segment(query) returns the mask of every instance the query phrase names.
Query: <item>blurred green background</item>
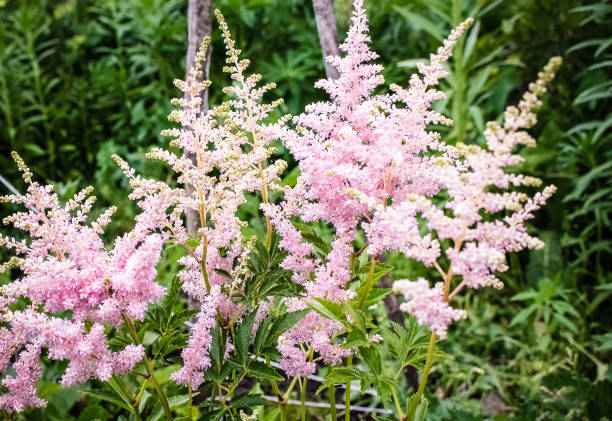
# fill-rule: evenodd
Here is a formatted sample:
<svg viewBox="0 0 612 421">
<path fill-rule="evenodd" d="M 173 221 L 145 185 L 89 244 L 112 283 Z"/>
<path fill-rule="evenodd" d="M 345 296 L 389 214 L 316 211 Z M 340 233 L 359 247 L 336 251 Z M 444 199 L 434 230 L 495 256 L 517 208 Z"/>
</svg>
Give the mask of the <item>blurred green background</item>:
<svg viewBox="0 0 612 421">
<path fill-rule="evenodd" d="M 539 147 L 525 151 L 526 171 L 560 187 L 557 193 L 531 226 L 548 245 L 547 249 L 511 255 L 505 290 L 472 291 L 458 302 L 468 310 L 469 320 L 456 324 L 443 347 L 456 358 L 436 364 L 429 389 L 433 420 L 611 419 L 612 373 L 608 365 L 612 349 L 612 305 L 610 211 L 612 207 L 612 27 L 612 4 L 607 1 L 553 0 L 366 0 L 374 49 L 380 54 L 387 82 L 405 84 L 415 68 L 415 59 L 429 57 L 453 26 L 472 15 L 477 22 L 457 46 L 449 68 L 451 77 L 441 86 L 450 96 L 437 106 L 456 122 L 444 135 L 448 141 L 482 142 L 484 122 L 500 118 L 506 104 L 514 104 L 551 55 L 563 55 L 564 63 L 545 99 L 533 132 Z M 0 0 L 0 174 L 20 189 L 24 188 L 9 155 L 12 149 L 19 152 L 40 180 L 53 184 L 64 197 L 87 185 L 95 185 L 100 208 L 113 204 L 120 208 L 111 227 L 111 234 L 128 230 L 136 209 L 128 199 L 128 184 L 110 157 L 111 153 L 123 155 L 144 175 L 168 178 L 162 167 L 145 163 L 144 154 L 151 146 L 165 143 L 159 132 L 168 125 L 169 99 L 179 93 L 171 83 L 185 74 L 187 0 Z M 252 60 L 252 69 L 279 86 L 271 95 L 285 97 L 284 112 L 299 114 L 306 104 L 325 97 L 312 84 L 325 74 L 310 0 L 212 0 L 225 15 L 239 47 Z M 49 389 L 50 408 L 23 415 L 31 420 L 116 419 L 112 412 L 73 390 L 59 392 Z M 214 21 L 210 101 L 218 104 L 227 80 L 222 71 L 224 49 Z M 350 0 L 334 1 L 340 38 L 348 27 L 351 9 Z M 397 258 L 398 276 L 413 277 L 412 267 Z M 59 374 L 50 369 L 45 378 L 52 382 Z"/>
</svg>

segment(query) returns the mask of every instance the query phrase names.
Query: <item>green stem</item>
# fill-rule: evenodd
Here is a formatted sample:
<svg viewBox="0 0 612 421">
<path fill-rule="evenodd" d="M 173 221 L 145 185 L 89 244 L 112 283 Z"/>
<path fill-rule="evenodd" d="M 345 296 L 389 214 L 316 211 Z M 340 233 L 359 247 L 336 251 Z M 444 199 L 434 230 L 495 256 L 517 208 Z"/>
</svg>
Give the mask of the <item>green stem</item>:
<svg viewBox="0 0 612 421">
<path fill-rule="evenodd" d="M 301 407 L 302 421 L 305 421 L 306 417 L 306 408 L 305 403 L 306 399 L 306 395 L 307 377 L 304 377 L 303 383 L 301 385 Z"/>
<path fill-rule="evenodd" d="M 345 402 L 345 421 L 350 421 L 350 411 L 351 389 L 351 385 L 350 381 L 346 383 Z M 347 365 L 348 367 L 352 366 L 352 361 L 353 357 L 354 356 L 350 355 L 347 360 Z"/>
<path fill-rule="evenodd" d="M 153 366 L 147 357 L 146 352 L 143 356 L 143 362 L 148 374 L 147 378 L 151 383 L 159 398 L 163 408 L 166 417 L 169 421 L 173 420 L 167 399 L 160 385 L 154 375 Z M 135 344 L 139 346 L 140 341 L 134 325 L 132 321 L 126 313 L 122 311 L 122 317 L 130 335 Z"/>
<path fill-rule="evenodd" d="M 393 397 L 396 408 L 398 412 L 398 415 L 400 420 L 404 420 L 405 416 L 404 414 L 400 403 L 396 392 L 395 387 L 393 387 L 392 392 Z"/>
<path fill-rule="evenodd" d="M 437 336 L 434 332 L 432 332 L 430 338 L 426 359 L 425 365 L 419 386 L 418 390 L 411 400 L 406 419 L 408 421 L 412 421 L 417 407 L 420 401 L 424 391 L 433 360 L 434 355 L 436 346 Z"/>
<path fill-rule="evenodd" d="M 335 389 L 334 385 L 331 385 L 329 389 L 329 400 L 330 404 L 331 414 L 332 421 L 337 421 L 337 417 L 335 399 Z"/>
<path fill-rule="evenodd" d="M 452 116 L 454 124 L 451 136 L 455 141 L 464 141 L 466 132 L 467 120 L 467 108 L 465 102 L 466 78 L 466 70 L 463 58 L 463 50 L 464 40 L 462 36 L 457 42 L 453 52 L 453 68 L 454 85 L 452 101 Z M 459 0 L 452 0 L 452 26 L 457 27 L 461 21 L 461 6 L 462 2 Z"/>
<path fill-rule="evenodd" d="M 286 402 L 289 398 L 290 394 L 294 387 L 298 379 L 298 377 L 294 377 L 294 378 L 291 383 L 285 394 L 282 397 L 283 402 L 286 403 Z"/>
<path fill-rule="evenodd" d="M 188 385 L 188 415 L 187 413 L 188 419 L 190 421 L 192 421 L 192 406 L 193 402 L 192 391 L 191 385 Z"/>
<path fill-rule="evenodd" d="M 142 421 L 142 419 L 137 406 L 138 404 L 138 396 L 136 399 L 132 399 L 131 395 L 126 389 L 120 377 L 116 375 L 113 375 L 113 379 L 114 379 L 116 384 L 120 389 L 124 396 L 130 400 L 130 405 L 132 408 L 136 417 L 137 421 Z"/>
</svg>

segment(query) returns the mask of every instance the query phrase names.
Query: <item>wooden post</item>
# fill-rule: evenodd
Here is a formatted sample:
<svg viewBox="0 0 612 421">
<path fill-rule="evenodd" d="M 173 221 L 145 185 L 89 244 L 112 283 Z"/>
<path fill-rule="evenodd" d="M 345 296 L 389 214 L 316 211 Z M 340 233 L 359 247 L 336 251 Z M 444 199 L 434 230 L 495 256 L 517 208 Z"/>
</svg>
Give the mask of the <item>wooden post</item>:
<svg viewBox="0 0 612 421">
<path fill-rule="evenodd" d="M 211 17 L 211 0 L 189 0 L 188 7 L 188 33 L 186 63 L 186 78 L 188 77 L 189 71 L 193 65 L 196 55 L 204 37 L 211 35 L 211 28 L 212 24 Z M 186 226 L 189 234 L 194 234 L 200 226 L 200 217 L 196 210 L 186 212 Z M 209 79 L 211 49 L 210 45 L 207 54 L 207 58 L 204 66 L 202 78 Z M 208 88 L 202 92 L 201 112 L 205 114 L 208 110 Z M 186 188 L 187 193 L 191 194 L 193 190 L 192 186 L 187 183 Z M 186 155 L 194 162 L 196 158 L 193 154 Z"/>
<path fill-rule="evenodd" d="M 337 28 L 336 23 L 333 4 L 333 0 L 313 0 L 314 10 L 318 33 L 320 41 L 327 79 L 335 79 L 339 77 L 339 71 L 325 60 L 327 56 L 339 56 Z"/>
</svg>

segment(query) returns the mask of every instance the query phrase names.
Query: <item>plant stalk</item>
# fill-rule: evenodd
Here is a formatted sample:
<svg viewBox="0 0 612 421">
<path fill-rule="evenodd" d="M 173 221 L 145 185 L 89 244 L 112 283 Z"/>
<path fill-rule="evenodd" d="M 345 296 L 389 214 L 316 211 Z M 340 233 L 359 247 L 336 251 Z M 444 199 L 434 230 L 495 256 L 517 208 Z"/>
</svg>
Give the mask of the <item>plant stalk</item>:
<svg viewBox="0 0 612 421">
<path fill-rule="evenodd" d="M 335 400 L 335 389 L 334 385 L 331 385 L 329 389 L 329 400 L 330 404 L 331 416 L 332 421 L 337 421 L 337 416 Z"/>
<path fill-rule="evenodd" d="M 307 377 L 303 377 L 305 378 L 301 384 L 301 411 L 302 421 L 306 421 L 306 407 L 305 403 L 306 399 L 306 395 Z"/>
<path fill-rule="evenodd" d="M 172 421 L 172 416 L 167 399 L 160 385 L 154 375 L 153 367 L 145 353 L 143 356 L 143 362 L 147 371 L 148 375 L 147 379 L 150 381 L 160 400 L 166 417 L 168 421 Z M 139 338 L 132 321 L 126 313 L 122 310 L 122 317 L 135 344 L 138 345 L 140 344 Z"/>
<path fill-rule="evenodd" d="M 345 421 L 350 421 L 350 411 L 351 389 L 351 385 L 350 381 L 346 383 L 345 396 Z M 347 366 L 352 366 L 352 361 L 353 357 L 354 356 L 350 355 L 347 360 Z"/>
<path fill-rule="evenodd" d="M 410 404 L 406 418 L 407 421 L 412 421 L 414 417 L 415 412 L 424 392 L 433 360 L 434 355 L 436 346 L 437 336 L 434 332 L 432 332 L 430 338 L 426 359 L 425 365 L 419 386 L 419 387 L 416 393 L 411 399 Z"/>
</svg>

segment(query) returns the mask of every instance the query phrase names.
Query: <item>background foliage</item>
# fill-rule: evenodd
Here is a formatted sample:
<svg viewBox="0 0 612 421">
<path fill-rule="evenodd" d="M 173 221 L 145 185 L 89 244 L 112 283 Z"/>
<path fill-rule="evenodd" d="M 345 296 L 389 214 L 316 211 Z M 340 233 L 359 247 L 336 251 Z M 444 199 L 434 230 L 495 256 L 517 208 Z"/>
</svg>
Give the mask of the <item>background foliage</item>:
<svg viewBox="0 0 612 421">
<path fill-rule="evenodd" d="M 430 388 L 431 419 L 475 420 L 600 419 L 611 414 L 612 372 L 608 366 L 612 349 L 610 298 L 612 294 L 610 212 L 612 205 L 612 79 L 609 74 L 612 61 L 611 5 L 608 1 L 554 0 L 485 1 L 481 0 L 367 0 L 374 49 L 380 53 L 387 81 L 405 83 L 415 67 L 415 58 L 427 57 L 456 23 L 471 15 L 477 22 L 456 48 L 450 66 L 451 76 L 443 87 L 450 95 L 440 106 L 456 125 L 445 133 L 450 139 L 481 143 L 484 121 L 499 118 L 507 103 L 513 103 L 551 55 L 562 55 L 565 61 L 540 112 L 540 123 L 533 129 L 540 146 L 525 153 L 527 171 L 560 188 L 532 226 L 548 245 L 547 249 L 512 255 L 504 291 L 485 290 L 466 294 L 459 303 L 468 310 L 469 319 L 456 324 L 442 347 L 453 357 L 436 364 Z M 135 211 L 127 196 L 127 183 L 109 156 L 114 152 L 127 157 L 141 173 L 167 178 L 160 166 L 148 166 L 142 155 L 151 145 L 163 143 L 158 131 L 167 126 L 170 98 L 178 93 L 171 80 L 184 75 L 187 0 L 0 0 L 0 175 L 22 188 L 9 154 L 16 149 L 42 180 L 55 184 L 59 192 L 66 196 L 91 183 L 96 187 L 100 207 L 113 204 L 119 207 L 111 233 L 128 229 Z M 296 113 L 323 95 L 311 86 L 324 72 L 311 2 L 302 0 L 214 0 L 212 6 L 223 10 L 240 47 L 267 81 L 277 82 L 276 95 L 285 97 L 284 112 Z M 50 400 L 49 408 L 26 413 L 25 419 L 50 420 L 118 419 L 109 405 L 76 389 L 60 390 L 53 384 L 61 370 L 50 364 L 41 387 Z M 211 69 L 211 103 L 221 101 L 223 48 L 219 32 L 214 30 Z M 347 28 L 351 6 L 349 0 L 335 0 L 339 34 Z M 397 276 L 415 278 L 421 269 L 398 257 L 389 262 L 398 267 Z M 173 267 L 170 249 L 167 267 L 161 270 L 162 282 L 168 283 Z M 356 402 L 368 405 L 373 397 L 365 395 Z M 247 206 L 244 219 L 254 217 Z M 274 419 L 274 410 L 264 419 Z"/>
</svg>

